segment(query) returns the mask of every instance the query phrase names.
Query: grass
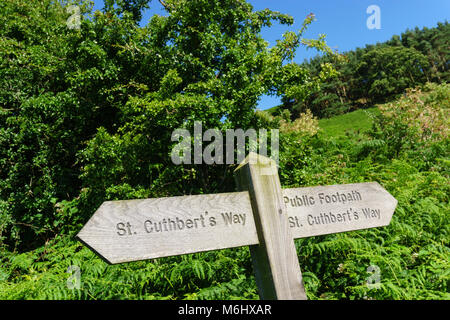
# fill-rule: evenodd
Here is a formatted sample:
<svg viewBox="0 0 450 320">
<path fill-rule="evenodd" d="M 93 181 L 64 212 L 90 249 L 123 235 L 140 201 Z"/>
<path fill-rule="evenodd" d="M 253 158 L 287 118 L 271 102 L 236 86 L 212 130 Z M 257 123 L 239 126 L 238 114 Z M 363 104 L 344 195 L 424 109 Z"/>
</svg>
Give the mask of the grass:
<svg viewBox="0 0 450 320">
<path fill-rule="evenodd" d="M 376 107 L 365 109 L 361 109 L 345 114 L 326 119 L 319 119 L 319 127 L 323 130 L 323 134 L 327 137 L 334 137 L 345 136 L 346 132 L 353 131 L 359 133 L 365 132 L 371 128 L 374 116 L 378 115 L 381 111 Z"/>
</svg>

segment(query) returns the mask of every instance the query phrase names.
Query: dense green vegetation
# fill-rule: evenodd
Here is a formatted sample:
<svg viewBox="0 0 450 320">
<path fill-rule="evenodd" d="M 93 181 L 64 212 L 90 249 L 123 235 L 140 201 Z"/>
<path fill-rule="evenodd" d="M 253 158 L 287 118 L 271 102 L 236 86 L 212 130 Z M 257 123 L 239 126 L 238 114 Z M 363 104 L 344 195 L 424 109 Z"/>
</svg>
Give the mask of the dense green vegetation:
<svg viewBox="0 0 450 320">
<path fill-rule="evenodd" d="M 229 128 L 259 128 L 262 124 L 255 112 L 258 99 L 263 93 L 276 92 L 281 93 L 293 87 L 302 88 L 302 81 L 290 86 L 289 80 L 302 69 L 291 62 L 296 49 L 304 40 L 302 34 L 313 20 L 313 16 L 307 16 L 300 31 L 288 33 L 270 50 L 258 32 L 275 21 L 290 25 L 294 20 L 289 16 L 267 10 L 256 12 L 244 1 L 173 0 L 164 2 L 169 16 L 154 15 L 143 28 L 138 25 L 139 15 L 131 14 L 145 5 L 143 1 L 108 1 L 104 11 L 91 13 L 88 1 L 80 6 L 81 13 L 86 15 L 79 28 L 68 29 L 67 21 L 71 16 L 62 4 L 51 0 L 32 2 L 25 0 L 7 0 L 0 3 L 0 241 L 11 249 L 28 250 L 44 244 L 46 240 L 59 234 L 78 231 L 100 204 L 107 199 L 122 199 L 219 192 L 235 189 L 230 167 L 202 165 L 178 166 L 172 163 L 170 153 L 176 142 L 170 141 L 174 129 L 185 128 L 192 131 L 194 121 L 202 121 L 204 128 L 217 128 L 223 131 Z M 322 39 L 308 46 L 327 49 Z M 319 83 L 319 79 L 307 83 Z"/>
<path fill-rule="evenodd" d="M 450 256 L 449 247 L 449 121 L 450 85 L 427 83 L 406 91 L 395 100 L 366 109 L 318 121 L 309 111 L 298 112 L 299 118 L 291 121 L 294 111 L 275 116 L 255 111 L 258 97 L 265 92 L 305 99 L 336 77 L 331 63 L 322 63 L 320 76 L 309 67 L 291 63 L 295 49 L 302 44 L 322 50 L 332 62 L 340 58 L 330 52 L 323 39 L 308 40 L 301 38 L 314 17 L 307 16 L 300 32 L 289 33 L 270 50 L 259 34 L 261 28 L 276 21 L 290 25 L 293 21 L 289 16 L 267 10 L 256 12 L 242 0 L 165 0 L 168 17 L 154 16 L 145 27 L 139 27 L 140 11 L 149 1 L 106 1 L 105 11 L 92 13 L 87 2 L 79 4 L 84 17 L 79 30 L 67 28 L 67 2 L 4 0 L 0 5 L 0 299 L 258 299 L 248 248 L 239 248 L 109 266 L 73 237 L 103 201 L 112 200 L 234 191 L 233 166 L 175 165 L 170 161 L 171 133 L 176 128 L 192 129 L 193 121 L 202 121 L 206 128 L 280 128 L 280 179 L 284 187 L 379 181 L 400 203 L 388 227 L 296 240 L 297 250 L 309 299 L 449 299 Z M 386 55 L 395 54 L 409 62 L 412 55 L 422 64 L 431 63 L 410 48 L 400 49 L 381 47 L 383 54 L 368 57 L 385 61 Z M 369 266 L 379 267 L 381 283 L 375 289 L 367 286 Z M 427 80 L 445 79 L 445 67 L 435 64 Z M 81 288 L 72 288 L 75 273 L 67 271 L 70 265 L 80 269 Z M 432 47 L 429 55 L 441 59 L 441 51 Z M 418 83 L 405 81 L 401 91 Z M 443 41 L 438 34 L 433 42 Z"/>
<path fill-rule="evenodd" d="M 314 136 L 289 134 L 283 145 L 280 173 L 283 186 L 297 186 L 378 181 L 400 201 L 391 223 L 388 227 L 296 240 L 297 250 L 309 299 L 449 299 L 449 239 L 450 225 L 448 219 L 450 186 L 448 182 L 449 160 L 448 120 L 450 93 L 450 85 L 428 85 L 423 91 L 411 91 L 407 96 L 391 104 L 381 105 L 379 111 L 362 112 L 334 118 L 335 122 L 320 122 L 321 131 Z M 2 252 L 0 274 L 0 299 L 243 299 L 258 299 L 248 248 L 240 248 L 110 266 L 70 236 L 60 235 L 36 250 L 24 253 Z M 424 102 L 420 112 L 428 109 L 434 112 L 435 125 L 428 122 L 431 118 L 417 118 L 414 127 L 404 122 L 410 116 L 403 106 L 412 107 L 418 101 Z M 70 265 L 79 266 L 81 273 L 81 289 L 69 289 L 66 284 L 70 275 L 67 270 Z M 371 274 L 366 270 L 370 266 L 378 266 L 381 280 L 379 288 L 369 288 L 366 283 Z M 365 130 L 353 130 L 355 118 L 371 125 Z M 379 131 L 380 127 L 390 122 L 405 130 Z M 447 124 L 446 135 L 440 134 L 439 120 Z M 341 131 L 336 130 L 336 123 L 340 123 Z M 428 127 L 430 131 L 424 132 L 422 127 Z M 395 116 L 390 115 L 389 111 L 395 111 Z M 399 117 L 401 111 L 408 114 Z"/>
<path fill-rule="evenodd" d="M 322 55 L 306 61 L 302 65 L 314 76 L 319 76 L 322 71 L 330 67 L 326 64 L 332 65 L 336 71 L 335 76 L 329 78 L 318 87 L 314 88 L 305 96 L 300 96 L 293 94 L 287 94 L 282 97 L 283 104 L 273 110 L 275 114 L 287 109 L 291 112 L 293 118 L 297 117 L 299 113 L 307 109 L 311 110 L 313 114 L 321 118 L 345 113 L 360 108 L 365 108 L 374 104 L 394 99 L 396 95 L 403 94 L 405 89 L 429 82 L 441 83 L 450 81 L 450 23 L 438 23 L 436 27 L 410 30 L 406 31 L 400 35 L 394 35 L 390 41 L 351 50 L 338 56 Z"/>
</svg>

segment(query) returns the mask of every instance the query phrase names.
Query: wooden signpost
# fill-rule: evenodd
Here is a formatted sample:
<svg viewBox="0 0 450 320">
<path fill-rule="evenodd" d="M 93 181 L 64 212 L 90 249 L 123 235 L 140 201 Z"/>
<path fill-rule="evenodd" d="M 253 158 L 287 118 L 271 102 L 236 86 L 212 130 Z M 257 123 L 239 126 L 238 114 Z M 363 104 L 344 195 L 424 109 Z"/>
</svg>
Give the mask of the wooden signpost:
<svg viewBox="0 0 450 320">
<path fill-rule="evenodd" d="M 260 297 L 264 299 L 307 299 L 293 239 L 389 225 L 398 201 L 376 182 L 302 188 L 281 189 L 275 161 L 251 152 L 235 171 L 236 182 L 241 192 L 159 198 L 139 200 L 105 201 L 78 234 L 78 238 L 108 262 L 112 264 L 243 246 L 249 246 Z"/>
</svg>

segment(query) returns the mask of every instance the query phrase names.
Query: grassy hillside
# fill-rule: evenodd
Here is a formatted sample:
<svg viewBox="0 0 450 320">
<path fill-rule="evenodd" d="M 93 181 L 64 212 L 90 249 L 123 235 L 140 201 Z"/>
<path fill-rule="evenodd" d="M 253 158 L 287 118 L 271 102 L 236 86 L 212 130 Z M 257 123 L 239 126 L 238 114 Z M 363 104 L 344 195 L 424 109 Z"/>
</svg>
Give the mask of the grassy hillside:
<svg viewBox="0 0 450 320">
<path fill-rule="evenodd" d="M 283 187 L 322 185 L 378 181 L 398 200 L 398 206 L 390 225 L 386 227 L 295 240 L 308 299 L 449 299 L 450 268 L 449 177 L 450 170 L 448 130 L 449 126 L 450 85 L 431 85 L 422 89 L 410 90 L 406 96 L 394 102 L 382 105 L 376 109 L 362 110 L 318 122 L 323 132 L 310 136 L 291 134 L 281 136 L 280 177 Z M 116 265 L 108 265 L 88 249 L 76 241 L 72 235 L 61 235 L 36 250 L 20 254 L 4 251 L 0 251 L 0 299 L 258 299 L 249 252 L 247 247 Z M 70 284 L 77 283 L 76 273 L 67 270 L 72 265 L 79 270 L 79 288 Z M 370 270 L 376 270 L 379 281 L 374 278 Z"/>
<path fill-rule="evenodd" d="M 351 132 L 356 133 L 360 132 L 361 133 L 366 132 L 371 129 L 373 123 L 374 117 L 380 114 L 379 108 L 374 107 L 367 109 L 359 109 L 355 111 L 342 115 L 335 116 L 331 118 L 319 119 L 319 127 L 323 130 L 323 134 L 328 137 L 338 137 L 343 136 L 347 133 Z"/>
</svg>

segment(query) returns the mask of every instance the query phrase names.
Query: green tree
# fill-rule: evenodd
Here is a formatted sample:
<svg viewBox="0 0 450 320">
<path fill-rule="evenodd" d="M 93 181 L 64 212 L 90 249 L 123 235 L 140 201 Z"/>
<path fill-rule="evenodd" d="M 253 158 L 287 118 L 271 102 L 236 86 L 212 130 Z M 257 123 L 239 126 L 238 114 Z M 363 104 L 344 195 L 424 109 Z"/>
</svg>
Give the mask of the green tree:
<svg viewBox="0 0 450 320">
<path fill-rule="evenodd" d="M 280 94 L 290 88 L 284 84 L 292 73 L 292 61 L 296 48 L 302 44 L 322 50 L 328 50 L 323 40 L 303 40 L 302 35 L 314 17 L 307 16 L 301 31 L 288 33 L 271 49 L 260 35 L 261 28 L 271 26 L 273 21 L 292 26 L 293 17 L 269 10 L 253 11 L 252 5 L 240 0 L 169 0 L 162 2 L 168 16 L 154 15 L 144 27 L 139 26 L 142 10 L 152 4 L 147 1 L 106 1 L 103 11 L 92 12 L 90 2 L 77 2 L 82 16 L 80 28 L 68 29 L 67 20 L 71 14 L 66 10 L 72 2 L 5 0 L 0 3 L 0 236 L 10 245 L 36 246 L 57 233 L 78 230 L 80 226 L 104 200 L 221 191 L 234 187 L 228 166 L 176 166 L 169 160 L 172 147 L 171 134 L 175 128 L 192 128 L 194 121 L 201 121 L 205 128 L 247 128 L 260 124 L 255 110 L 258 99 L 264 93 Z M 297 92 L 301 91 L 302 83 L 295 83 Z"/>
<path fill-rule="evenodd" d="M 289 96 L 289 92 L 282 96 L 282 105 L 279 107 L 280 111 L 287 110 L 291 112 L 292 117 L 296 117 L 302 110 L 309 109 L 318 117 L 327 117 L 367 106 L 372 102 L 373 98 L 378 99 L 403 92 L 405 88 L 403 84 L 414 85 L 430 81 L 441 83 L 450 80 L 449 64 L 450 58 L 449 40 L 450 36 L 450 25 L 446 22 L 437 24 L 438 27 L 408 30 L 400 35 L 395 35 L 388 41 L 359 48 L 343 53 L 341 57 L 328 55 L 317 56 L 303 63 L 298 70 L 308 70 L 306 75 L 311 78 L 319 76 L 323 64 L 330 63 L 337 72 L 335 76 L 325 79 L 319 87 L 313 87 L 299 100 Z M 378 60 L 383 58 L 377 57 L 381 51 L 377 53 L 368 53 L 380 49 L 386 50 L 383 55 L 399 65 L 388 72 L 396 71 L 386 78 L 383 63 L 379 63 L 378 67 L 365 70 L 359 68 L 364 59 Z M 422 55 L 417 61 L 417 51 L 428 59 L 428 66 L 424 63 L 421 69 L 422 75 L 415 73 L 416 69 L 411 70 L 411 63 L 423 62 Z M 413 74 L 401 75 L 402 59 L 408 59 L 405 72 Z M 295 82 L 304 75 L 300 72 L 296 77 L 292 76 L 292 85 L 295 89 Z M 408 57 L 408 53 L 401 48 L 411 49 L 415 54 Z M 368 83 L 377 80 L 371 93 Z M 414 79 L 408 82 L 408 77 Z M 398 48 L 389 50 L 385 48 Z M 396 79 L 401 79 L 400 84 Z"/>
<path fill-rule="evenodd" d="M 381 47 L 370 51 L 362 56 L 362 60 L 358 67 L 358 79 L 365 91 L 367 96 L 374 100 L 383 99 L 391 94 L 398 93 L 407 88 L 412 87 L 420 83 L 423 83 L 427 76 L 426 73 L 429 67 L 429 63 L 426 57 L 418 51 L 412 48 L 396 47 Z"/>
</svg>

